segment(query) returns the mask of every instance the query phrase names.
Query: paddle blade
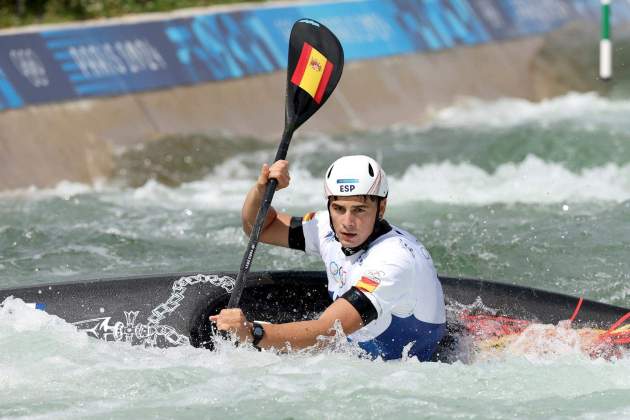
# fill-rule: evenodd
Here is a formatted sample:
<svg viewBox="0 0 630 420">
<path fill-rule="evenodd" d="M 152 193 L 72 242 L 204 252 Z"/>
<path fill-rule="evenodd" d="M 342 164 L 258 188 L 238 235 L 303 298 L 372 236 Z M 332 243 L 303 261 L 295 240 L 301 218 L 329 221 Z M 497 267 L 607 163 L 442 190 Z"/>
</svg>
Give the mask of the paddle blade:
<svg viewBox="0 0 630 420">
<path fill-rule="evenodd" d="M 327 100 L 339 82 L 342 73 L 344 62 L 343 50 L 339 41 L 331 31 L 320 23 L 309 19 L 301 19 L 294 24 L 290 35 L 288 61 L 286 111 L 285 124 L 295 130 L 318 110 Z"/>
</svg>

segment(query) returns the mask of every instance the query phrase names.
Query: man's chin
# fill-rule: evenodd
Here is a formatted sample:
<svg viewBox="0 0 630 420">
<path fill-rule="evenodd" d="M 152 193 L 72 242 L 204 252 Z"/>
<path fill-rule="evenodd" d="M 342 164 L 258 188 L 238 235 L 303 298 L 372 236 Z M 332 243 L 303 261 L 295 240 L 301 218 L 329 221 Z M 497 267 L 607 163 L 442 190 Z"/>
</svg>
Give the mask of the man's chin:
<svg viewBox="0 0 630 420">
<path fill-rule="evenodd" d="M 357 241 L 355 240 L 347 241 L 349 240 L 340 239 L 340 242 L 343 247 L 348 248 L 353 248 L 359 245 L 361 244 Z"/>
</svg>

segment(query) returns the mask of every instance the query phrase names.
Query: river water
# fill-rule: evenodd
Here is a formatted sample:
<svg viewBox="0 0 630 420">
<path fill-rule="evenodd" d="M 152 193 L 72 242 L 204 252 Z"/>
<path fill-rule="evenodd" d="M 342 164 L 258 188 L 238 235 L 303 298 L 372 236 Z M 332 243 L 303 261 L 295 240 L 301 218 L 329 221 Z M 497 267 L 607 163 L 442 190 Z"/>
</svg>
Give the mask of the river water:
<svg viewBox="0 0 630 420">
<path fill-rule="evenodd" d="M 324 207 L 322 176 L 327 165 L 339 155 L 364 153 L 380 160 L 389 176 L 391 189 L 386 219 L 414 233 L 430 251 L 440 274 L 482 278 L 551 290 L 630 307 L 630 102 L 576 93 L 539 103 L 510 98 L 491 102 L 468 100 L 436 113 L 430 124 L 421 127 L 398 126 L 379 131 L 331 137 L 322 135 L 295 136 L 289 154 L 292 171 L 292 186 L 276 194 L 273 206 L 297 215 Z M 224 345 L 216 353 L 194 348 L 152 349 L 95 341 L 58 318 L 30 309 L 19 300 L 8 300 L 0 310 L 0 417 L 93 418 L 346 418 L 350 417 L 581 418 L 630 415 L 630 356 L 612 362 L 586 357 L 574 346 L 548 344 L 552 351 L 514 354 L 472 363 L 373 362 L 355 357 L 356 350 L 342 342 L 324 354 L 301 352 L 283 355 Z M 194 137 L 162 140 L 145 147 L 120 152 L 115 180 L 88 185 L 63 182 L 51 189 L 29 189 L 0 193 L 0 288 L 95 277 L 184 271 L 237 270 L 247 240 L 239 229 L 241 202 L 263 162 L 271 160 L 276 150 L 256 140 L 213 139 Z M 253 269 L 323 269 L 321 262 L 297 252 L 260 245 Z"/>
</svg>

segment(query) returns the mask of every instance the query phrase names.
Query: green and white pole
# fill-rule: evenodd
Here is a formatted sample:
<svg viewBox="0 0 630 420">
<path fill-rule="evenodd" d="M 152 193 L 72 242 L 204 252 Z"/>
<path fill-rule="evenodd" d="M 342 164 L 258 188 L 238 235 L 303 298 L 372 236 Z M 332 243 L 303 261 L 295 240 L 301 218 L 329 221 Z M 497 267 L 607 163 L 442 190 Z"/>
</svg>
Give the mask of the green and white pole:
<svg viewBox="0 0 630 420">
<path fill-rule="evenodd" d="M 612 79 L 612 43 L 610 37 L 610 0 L 601 0 L 601 29 L 599 73 L 600 79 L 606 81 Z"/>
</svg>

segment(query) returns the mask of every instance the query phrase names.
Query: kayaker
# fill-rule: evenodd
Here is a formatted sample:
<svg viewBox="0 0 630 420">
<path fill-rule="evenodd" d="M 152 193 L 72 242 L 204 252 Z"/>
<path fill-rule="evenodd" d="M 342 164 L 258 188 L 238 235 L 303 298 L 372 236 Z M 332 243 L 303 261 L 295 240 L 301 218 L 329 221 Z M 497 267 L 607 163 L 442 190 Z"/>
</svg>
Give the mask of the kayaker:
<svg viewBox="0 0 630 420">
<path fill-rule="evenodd" d="M 370 157 L 358 155 L 341 157 L 330 166 L 325 174 L 324 187 L 327 200 L 327 211 L 310 212 L 303 217 L 292 217 L 271 207 L 267 215 L 260 238 L 262 242 L 304 251 L 308 254 L 321 256 L 325 264 L 328 280 L 328 292 L 333 302 L 318 319 L 280 324 L 257 323 L 247 320 L 241 309 L 225 309 L 210 319 L 217 323 L 217 329 L 238 335 L 238 340 L 252 342 L 256 348 L 297 349 L 326 344 L 321 338 L 335 335 L 340 327 L 350 340 L 357 343 L 369 356 L 386 360 L 415 356 L 422 361 L 430 360 L 446 330 L 443 292 L 431 258 L 425 247 L 411 234 L 390 224 L 383 218 L 387 205 L 388 185 L 385 173 L 378 163 Z M 286 188 L 290 181 L 288 161 L 280 160 L 270 166 L 263 165 L 258 180 L 246 196 L 242 211 L 243 228 L 249 236 L 269 178 L 278 179 L 278 189 Z"/>
</svg>

